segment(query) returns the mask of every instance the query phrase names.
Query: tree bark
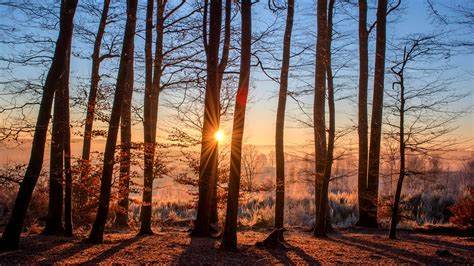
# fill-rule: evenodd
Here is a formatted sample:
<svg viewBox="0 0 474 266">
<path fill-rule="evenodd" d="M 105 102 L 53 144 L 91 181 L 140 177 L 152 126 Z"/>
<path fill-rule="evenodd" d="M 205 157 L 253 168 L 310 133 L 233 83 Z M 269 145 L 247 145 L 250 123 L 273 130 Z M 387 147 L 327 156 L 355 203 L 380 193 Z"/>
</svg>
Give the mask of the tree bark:
<svg viewBox="0 0 474 266">
<path fill-rule="evenodd" d="M 80 175 L 81 190 L 79 198 L 79 205 L 82 206 L 87 202 L 89 196 L 87 189 L 90 184 L 88 174 L 89 176 L 90 162 L 90 155 L 92 136 L 92 132 L 95 113 L 97 95 L 100 78 L 99 70 L 101 61 L 100 56 L 100 49 L 107 22 L 110 0 L 104 0 L 102 12 L 98 30 L 95 39 L 92 57 L 92 65 L 91 82 L 88 101 L 83 141 L 82 155 L 81 176 Z"/>
<path fill-rule="evenodd" d="M 245 114 L 249 87 L 249 83 L 251 56 L 251 39 L 252 35 L 251 20 L 251 0 L 241 0 L 241 21 L 242 25 L 241 40 L 241 59 L 239 79 L 239 85 L 236 97 L 233 125 L 231 147 L 230 175 L 229 179 L 227 205 L 225 224 L 221 248 L 225 250 L 233 250 L 237 249 L 237 221 L 239 193 L 240 184 L 242 143 L 245 120 Z"/>
<path fill-rule="evenodd" d="M 69 77 L 67 77 L 64 82 L 66 87 L 64 98 L 62 102 L 65 114 L 64 133 L 64 170 L 65 182 L 64 205 L 64 235 L 68 237 L 73 236 L 72 213 L 72 182 L 71 147 L 70 118 L 69 93 Z M 70 55 L 69 54 L 67 65 L 69 74 L 70 68 Z"/>
<path fill-rule="evenodd" d="M 321 200 L 321 196 L 323 192 L 324 176 L 324 171 L 326 160 L 326 139 L 325 116 L 325 101 L 326 79 L 326 71 L 327 54 L 326 50 L 327 42 L 327 0 L 318 0 L 317 5 L 317 33 L 316 56 L 316 61 L 315 90 L 313 110 L 314 135 L 315 141 L 315 190 L 316 224 L 318 219 L 318 215 L 322 206 Z M 312 232 L 316 235 L 316 230 Z"/>
<path fill-rule="evenodd" d="M 320 207 L 317 222 L 314 231 L 314 235 L 322 237 L 326 236 L 326 232 L 331 228 L 329 217 L 328 194 L 328 189 L 330 180 L 333 161 L 333 157 L 335 137 L 335 108 L 334 93 L 333 76 L 331 62 L 332 27 L 333 25 L 332 18 L 333 16 L 334 0 L 329 0 L 327 23 L 326 61 L 328 102 L 329 119 L 328 142 L 324 172 L 323 183 L 320 196 Z"/>
<path fill-rule="evenodd" d="M 377 22 L 376 27 L 377 31 L 376 36 L 376 52 L 375 63 L 374 86 L 370 138 L 370 142 L 367 185 L 368 209 L 367 226 L 372 227 L 378 227 L 377 221 L 378 199 L 379 175 L 380 148 L 381 142 L 383 101 L 384 87 L 385 57 L 386 39 L 386 24 L 387 0 L 379 0 L 377 11 Z"/>
<path fill-rule="evenodd" d="M 63 188 L 64 174 L 63 170 L 64 162 L 64 146 L 65 142 L 64 133 L 65 114 L 64 105 L 66 87 L 64 86 L 64 82 L 61 82 L 56 90 L 54 100 L 54 104 L 51 139 L 50 156 L 50 166 L 49 189 L 49 199 L 47 219 L 42 234 L 47 235 L 62 235 L 64 232 L 64 228 L 62 220 L 63 216 Z"/>
<path fill-rule="evenodd" d="M 222 16 L 222 0 L 211 0 L 210 5 L 210 19 L 209 40 L 207 40 L 206 34 L 203 35 L 207 62 L 207 75 L 203 124 L 201 148 L 201 153 L 199 173 L 199 197 L 198 202 L 197 215 L 192 234 L 193 236 L 206 237 L 210 235 L 209 231 L 210 227 L 212 199 L 212 185 L 215 181 L 217 169 L 217 161 L 218 157 L 217 142 L 214 137 L 215 133 L 219 128 L 220 104 L 220 89 L 218 86 L 218 57 L 220 41 L 221 24 Z M 203 29 L 207 28 L 206 24 L 207 18 L 205 16 Z M 205 4 L 207 9 L 207 0 Z"/>
<path fill-rule="evenodd" d="M 359 226 L 368 226 L 368 211 L 366 189 L 367 191 L 367 174 L 368 146 L 368 131 L 367 104 L 368 82 L 368 73 L 369 69 L 368 62 L 368 41 L 367 18 L 367 0 L 359 0 L 359 84 L 358 107 L 358 154 L 359 158 L 358 163 L 358 184 L 359 218 L 357 224 Z"/>
<path fill-rule="evenodd" d="M 280 75 L 280 83 L 278 103 L 276 123 L 275 149 L 276 161 L 276 195 L 275 218 L 275 229 L 279 229 L 284 227 L 284 216 L 285 194 L 285 175 L 284 140 L 284 126 L 286 103 L 287 98 L 289 67 L 290 61 L 291 39 L 293 23 L 294 9 L 294 0 L 289 0 L 288 2 L 286 24 L 283 43 L 283 57 Z M 283 239 L 282 233 L 278 238 Z M 282 230 L 277 232 L 283 232 Z"/>
<path fill-rule="evenodd" d="M 225 12 L 224 39 L 221 60 L 218 67 L 218 86 L 220 91 L 222 86 L 223 76 L 228 62 L 229 48 L 230 50 L 231 19 L 232 15 L 231 11 L 232 1 L 230 0 L 226 0 L 225 8 Z M 218 220 L 218 200 L 217 196 L 218 180 L 218 163 L 216 160 L 216 171 L 214 181 L 212 185 L 212 194 L 211 201 L 212 199 L 211 208 L 211 215 L 210 222 L 213 228 L 217 228 Z M 218 123 L 220 124 L 220 114 Z"/>
<path fill-rule="evenodd" d="M 44 87 L 33 138 L 31 153 L 27 169 L 17 195 L 10 219 L 3 233 L 0 248 L 10 250 L 19 248 L 20 237 L 25 217 L 31 198 L 34 189 L 42 169 L 47 132 L 55 90 L 69 73 L 67 73 L 68 56 L 71 50 L 71 40 L 74 26 L 73 21 L 78 0 L 68 0 L 61 3 L 60 28 L 52 63 L 46 79 Z"/>
<path fill-rule="evenodd" d="M 128 229 L 128 216 L 129 194 L 131 159 L 131 104 L 132 100 L 134 76 L 133 65 L 133 53 L 131 54 L 132 59 L 129 62 L 127 77 L 124 100 L 122 110 L 120 122 L 120 131 L 121 136 L 120 139 L 121 143 L 120 148 L 120 168 L 119 179 L 118 211 L 116 211 L 116 219 L 114 225 L 116 228 L 123 229 Z"/>
<path fill-rule="evenodd" d="M 92 243 L 103 243 L 103 235 L 108 214 L 112 179 L 114 163 L 114 158 L 120 118 L 127 88 L 133 88 L 127 85 L 130 68 L 133 64 L 134 41 L 136 26 L 136 22 L 137 0 L 127 0 L 127 19 L 124 36 L 121 58 L 116 88 L 109 125 L 104 157 L 103 174 L 102 172 L 98 211 L 88 239 Z"/>
</svg>

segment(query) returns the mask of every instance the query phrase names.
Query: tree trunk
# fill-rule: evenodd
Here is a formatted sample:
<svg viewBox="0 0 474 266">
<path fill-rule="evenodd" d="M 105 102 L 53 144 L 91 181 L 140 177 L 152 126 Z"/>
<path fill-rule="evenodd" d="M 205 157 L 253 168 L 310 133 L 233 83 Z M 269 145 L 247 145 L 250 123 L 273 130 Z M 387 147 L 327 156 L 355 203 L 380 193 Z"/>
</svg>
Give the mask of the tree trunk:
<svg viewBox="0 0 474 266">
<path fill-rule="evenodd" d="M 222 85 L 223 77 L 228 61 L 229 47 L 230 49 L 231 19 L 232 15 L 231 10 L 232 0 L 226 0 L 225 9 L 225 17 L 224 36 L 224 40 L 222 53 L 221 60 L 218 67 L 218 86 L 220 91 Z M 211 208 L 211 215 L 210 222 L 213 228 L 216 229 L 218 224 L 218 200 L 217 196 L 218 180 L 218 162 L 216 162 L 216 171 L 214 181 L 212 185 L 212 192 L 211 201 L 212 199 Z M 220 114 L 218 123 L 220 124 Z"/>
<path fill-rule="evenodd" d="M 153 4 L 149 2 L 148 8 L 152 9 L 147 11 L 147 17 L 146 40 L 147 45 L 145 49 L 147 70 L 146 77 L 147 86 L 145 98 L 145 119 L 144 123 L 145 155 L 144 186 L 143 196 L 141 210 L 141 226 L 139 234 L 151 235 L 153 232 L 151 228 L 152 204 L 152 195 L 154 175 L 154 161 L 156 146 L 156 133 L 159 97 L 161 87 L 160 85 L 162 73 L 163 53 L 164 13 L 166 5 L 166 1 L 157 0 L 157 5 L 156 39 L 155 50 L 155 58 L 153 63 L 151 48 L 152 38 Z"/>
<path fill-rule="evenodd" d="M 370 138 L 370 143 L 367 186 L 368 205 L 368 215 L 367 226 L 372 227 L 377 227 L 378 192 L 379 182 L 379 169 L 382 120 L 384 86 L 385 57 L 386 37 L 386 24 L 387 0 L 379 0 L 377 12 L 377 22 L 376 26 L 377 30 L 376 37 L 376 50 L 373 99 Z"/>
<path fill-rule="evenodd" d="M 50 157 L 49 198 L 48 211 L 46 224 L 42 232 L 45 235 L 63 235 L 64 229 L 62 221 L 63 215 L 63 183 L 64 175 L 63 170 L 64 146 L 65 142 L 64 135 L 65 112 L 64 108 L 65 92 L 66 88 L 63 81 L 56 90 L 54 101 L 53 120 L 52 125 Z"/>
<path fill-rule="evenodd" d="M 230 175 L 229 179 L 227 205 L 224 231 L 221 248 L 225 250 L 235 250 L 237 247 L 237 220 L 238 210 L 239 190 L 240 184 L 242 143 L 245 120 L 245 114 L 249 87 L 249 83 L 251 56 L 251 39 L 252 35 L 251 20 L 251 0 L 241 0 L 241 21 L 242 25 L 241 40 L 241 59 L 239 79 L 239 85 L 236 97 L 233 125 L 231 147 Z"/>
<path fill-rule="evenodd" d="M 103 243 L 103 235 L 107 218 L 109 206 L 112 179 L 114 163 L 114 157 L 122 107 L 127 93 L 126 90 L 133 87 L 127 85 L 129 75 L 130 67 L 133 67 L 134 39 L 136 27 L 136 22 L 137 0 L 127 0 L 127 20 L 125 30 L 121 57 L 114 100 L 110 119 L 104 157 L 104 162 L 100 188 L 99 205 L 96 217 L 89 236 L 89 242 L 94 243 Z"/>
<path fill-rule="evenodd" d="M 27 169 L 17 195 L 10 219 L 3 233 L 1 243 L 1 249 L 18 249 L 20 237 L 24 221 L 33 191 L 35 187 L 42 168 L 47 132 L 55 90 L 69 73 L 67 73 L 68 56 L 71 50 L 71 41 L 73 30 L 73 20 L 78 0 L 68 0 L 61 3 L 60 28 L 53 59 L 43 88 L 43 92 L 34 133 L 30 158 Z"/>
<path fill-rule="evenodd" d="M 283 45 L 283 57 L 280 78 L 280 83 L 278 103 L 276 123 L 275 149 L 276 161 L 276 195 L 275 218 L 275 229 L 279 229 L 284 227 L 284 216 L 285 194 L 285 171 L 284 148 L 284 125 L 286 104 L 288 85 L 289 66 L 290 62 L 291 39 L 293 23 L 294 9 L 294 0 L 289 0 L 288 3 L 286 23 Z M 283 239 L 283 235 L 281 234 L 280 238 Z M 284 232 L 280 230 L 279 232 Z"/>
<path fill-rule="evenodd" d="M 328 9 L 327 28 L 326 57 L 327 84 L 328 96 L 329 122 L 329 127 L 328 142 L 325 165 L 323 184 L 321 191 L 320 210 L 315 228 L 314 233 L 317 236 L 326 236 L 326 232 L 331 228 L 328 204 L 328 190 L 333 161 L 333 156 L 335 137 L 335 108 L 334 93 L 333 76 L 331 62 L 332 27 L 333 23 L 332 20 L 333 14 L 334 0 L 330 0 Z"/>
<path fill-rule="evenodd" d="M 121 141 L 120 148 L 120 166 L 118 196 L 118 211 L 116 211 L 116 219 L 114 225 L 116 228 L 123 229 L 128 229 L 128 217 L 129 195 L 130 174 L 131 162 L 131 106 L 133 90 L 134 73 L 133 68 L 133 53 L 131 54 L 132 59 L 129 62 L 127 77 L 124 100 L 121 114 L 120 125 L 121 134 L 120 141 Z"/>
<path fill-rule="evenodd" d="M 315 168 L 316 172 L 315 179 L 315 190 L 316 224 L 318 219 L 318 215 L 322 206 L 321 197 L 323 192 L 324 176 L 324 172 L 326 157 L 326 140 L 325 117 L 325 92 L 326 88 L 325 84 L 326 80 L 326 60 L 327 54 L 326 50 L 327 42 L 327 0 L 318 0 L 317 5 L 317 33 L 316 56 L 315 94 L 314 96 L 313 115 L 315 146 Z"/>
<path fill-rule="evenodd" d="M 141 211 L 140 216 L 141 226 L 139 234 L 153 234 L 151 227 L 151 208 L 145 208 L 145 198 L 145 194 L 151 194 L 146 189 L 151 186 L 149 184 L 153 182 L 154 144 L 152 141 L 152 115 L 151 117 L 152 103 L 153 77 L 153 57 L 152 53 L 153 31 L 153 22 L 154 0 L 148 0 L 147 3 L 146 19 L 145 38 L 145 78 L 144 113 L 144 121 L 143 119 L 144 127 L 144 185 Z M 150 221 L 149 226 L 144 224 L 148 222 L 148 217 L 150 217 Z M 143 227 L 146 230 L 142 230 Z"/>
<path fill-rule="evenodd" d="M 84 134 L 83 141 L 82 155 L 81 176 L 80 175 L 81 190 L 79 198 L 79 206 L 83 206 L 87 201 L 89 196 L 87 190 L 90 185 L 89 179 L 90 159 L 90 155 L 92 136 L 93 123 L 95 114 L 96 102 L 100 77 L 99 70 L 101 61 L 100 56 L 100 49 L 107 21 L 110 2 L 110 0 L 104 0 L 104 3 L 98 30 L 96 35 L 92 57 L 92 65 L 91 82 L 86 115 Z"/>
<path fill-rule="evenodd" d="M 368 62 L 368 42 L 367 19 L 367 0 L 359 0 L 359 84 L 358 107 L 358 129 L 359 145 L 358 150 L 359 154 L 358 167 L 358 183 L 359 219 L 357 223 L 358 226 L 368 226 L 368 211 L 367 200 L 368 200 L 366 192 L 367 188 L 367 170 L 368 148 L 368 129 L 367 106 L 368 78 L 368 73 L 369 69 Z"/>
<path fill-rule="evenodd" d="M 215 133 L 219 128 L 220 104 L 220 89 L 218 86 L 218 57 L 220 41 L 221 24 L 222 16 L 222 0 L 211 0 L 210 5 L 210 18 L 209 41 L 207 41 L 206 33 L 204 36 L 204 46 L 206 51 L 207 65 L 207 75 L 205 99 L 203 127 L 202 134 L 201 153 L 199 173 L 199 197 L 198 202 L 197 215 L 193 230 L 191 234 L 194 236 L 204 237 L 209 236 L 212 200 L 212 186 L 215 182 L 217 167 L 218 152 L 217 147 L 217 142 L 214 137 Z M 205 16 L 203 28 L 207 28 L 206 23 L 207 19 Z M 207 0 L 205 5 L 207 9 Z"/>
<path fill-rule="evenodd" d="M 71 144 L 70 121 L 69 91 L 69 77 L 67 77 L 64 82 L 66 87 L 64 98 L 62 102 L 65 114 L 64 133 L 64 168 L 65 184 L 64 207 L 64 235 L 68 237 L 73 236 L 72 213 L 72 179 L 71 156 Z M 68 74 L 70 69 L 70 54 L 68 57 Z"/>
<path fill-rule="evenodd" d="M 391 223 L 390 227 L 389 236 L 390 239 L 396 239 L 396 229 L 398 222 L 398 218 L 399 206 L 403 182 L 405 175 L 405 143 L 404 134 L 405 130 L 404 126 L 405 106 L 405 94 L 404 79 L 403 68 L 398 74 L 399 78 L 400 93 L 399 124 L 399 150 L 400 160 L 399 179 L 397 185 L 392 213 Z M 406 51 L 404 54 L 404 58 L 407 58 Z"/>
</svg>

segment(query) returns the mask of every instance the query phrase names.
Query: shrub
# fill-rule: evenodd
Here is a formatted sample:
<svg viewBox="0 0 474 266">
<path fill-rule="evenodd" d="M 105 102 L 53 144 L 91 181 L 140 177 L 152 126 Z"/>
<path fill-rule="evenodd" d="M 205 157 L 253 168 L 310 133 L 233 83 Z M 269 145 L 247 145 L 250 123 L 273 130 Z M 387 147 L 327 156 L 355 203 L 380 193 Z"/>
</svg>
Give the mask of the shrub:
<svg viewBox="0 0 474 266">
<path fill-rule="evenodd" d="M 450 222 L 462 228 L 469 229 L 474 229 L 474 187 L 467 187 L 467 195 L 458 199 L 458 200 L 450 209 L 453 215 L 450 219 Z"/>
</svg>

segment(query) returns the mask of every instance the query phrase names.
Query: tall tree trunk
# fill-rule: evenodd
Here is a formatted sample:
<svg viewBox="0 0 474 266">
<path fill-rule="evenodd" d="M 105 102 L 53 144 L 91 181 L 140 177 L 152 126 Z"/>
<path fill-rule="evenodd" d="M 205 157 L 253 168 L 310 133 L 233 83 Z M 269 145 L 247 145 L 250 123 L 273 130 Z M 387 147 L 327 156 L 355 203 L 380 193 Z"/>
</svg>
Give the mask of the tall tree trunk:
<svg viewBox="0 0 474 266">
<path fill-rule="evenodd" d="M 278 103 L 276 123 L 275 149 L 276 161 L 276 195 L 275 218 L 275 228 L 279 229 L 284 227 L 284 216 L 285 194 L 285 169 L 284 146 L 284 126 L 286 103 L 287 98 L 289 67 L 290 61 L 291 39 L 293 23 L 294 9 L 294 0 L 289 0 L 287 4 L 287 13 L 286 24 L 283 43 L 283 57 L 280 75 L 280 83 Z M 278 238 L 283 239 L 283 234 Z"/>
<path fill-rule="evenodd" d="M 378 226 L 377 221 L 379 174 L 380 148 L 381 143 L 382 119 L 383 103 L 384 83 L 385 61 L 386 35 L 386 24 L 387 0 L 379 0 L 377 12 L 377 22 L 376 27 L 377 31 L 376 36 L 376 50 L 373 99 L 370 138 L 370 143 L 367 186 L 368 205 L 368 215 L 367 226 L 374 227 Z"/>
<path fill-rule="evenodd" d="M 116 213 L 116 219 L 114 225 L 117 228 L 124 229 L 128 229 L 128 216 L 129 194 L 131 159 L 131 108 L 133 89 L 134 74 L 133 67 L 133 54 L 132 52 L 130 63 L 128 67 L 126 87 L 120 122 L 121 123 L 120 127 L 121 135 L 120 139 L 121 143 L 120 148 L 120 167 L 119 180 L 118 210 Z"/>
<path fill-rule="evenodd" d="M 321 197 L 323 186 L 324 172 L 326 157 L 326 140 L 325 117 L 325 101 L 326 79 L 326 60 L 327 54 L 326 50 L 327 34 L 327 0 L 318 0 L 317 5 L 317 33 L 316 56 L 315 94 L 314 96 L 313 115 L 315 146 L 315 168 L 316 172 L 315 179 L 315 192 L 316 224 L 318 219 L 319 210 L 322 206 Z"/>
<path fill-rule="evenodd" d="M 251 0 L 241 0 L 241 21 L 242 25 L 241 38 L 241 58 L 239 80 L 239 85 L 236 97 L 235 109 L 234 113 L 232 134 L 231 149 L 230 174 L 229 179 L 227 205 L 224 231 L 221 248 L 225 250 L 235 250 L 237 247 L 237 221 L 239 193 L 240 184 L 242 143 L 244 130 L 246 108 L 249 86 L 251 55 L 251 39 L 252 35 L 251 20 Z"/>
<path fill-rule="evenodd" d="M 368 225 L 368 211 L 366 189 L 367 191 L 367 174 L 368 146 L 368 129 L 367 106 L 368 78 L 368 73 L 369 69 L 368 62 L 368 41 L 367 18 L 367 0 L 359 0 L 359 84 L 358 107 L 358 135 L 359 141 L 358 146 L 358 183 L 359 219 L 357 223 L 358 226 L 364 226 Z"/>
<path fill-rule="evenodd" d="M 140 216 L 141 226 L 139 234 L 153 234 L 151 227 L 151 220 L 150 222 L 150 226 L 144 225 L 146 219 L 147 220 L 149 215 L 151 217 L 151 208 L 145 208 L 145 193 L 151 194 L 145 191 L 151 182 L 152 185 L 153 180 L 154 146 L 152 142 L 152 116 L 151 114 L 152 110 L 153 72 L 153 57 L 152 53 L 153 31 L 153 24 L 154 0 L 148 0 L 147 4 L 145 32 L 145 84 L 144 107 L 144 118 L 143 122 L 144 126 L 144 184 L 142 204 Z M 146 230 L 142 230 L 143 227 Z M 142 217 L 147 216 L 146 218 Z"/>
<path fill-rule="evenodd" d="M 230 48 L 231 20 L 232 15 L 231 11 L 232 1 L 230 0 L 226 0 L 225 9 L 224 41 L 223 46 L 221 58 L 218 68 L 218 86 L 220 91 L 222 86 L 223 76 L 228 62 L 229 48 Z M 215 229 L 217 228 L 218 220 L 218 200 L 217 196 L 218 174 L 218 162 L 216 160 L 216 164 L 215 168 L 216 170 L 214 181 L 212 185 L 212 192 L 211 201 L 212 199 L 211 208 L 211 215 L 210 222 Z M 220 114 L 219 119 L 218 124 L 220 124 Z"/>
<path fill-rule="evenodd" d="M 110 119 L 104 157 L 104 162 L 100 188 L 99 205 L 96 217 L 89 236 L 89 242 L 94 243 L 103 243 L 103 235 L 108 214 L 114 163 L 114 159 L 116 144 L 120 122 L 120 118 L 125 97 L 127 93 L 126 90 L 134 87 L 127 85 L 130 68 L 133 66 L 134 41 L 136 26 L 136 18 L 137 4 L 138 0 L 127 0 L 127 20 L 125 30 L 121 57 L 114 100 Z"/>
<path fill-rule="evenodd" d="M 156 133 L 159 97 L 161 88 L 160 84 L 162 75 L 164 24 L 164 14 L 167 1 L 157 0 L 156 34 L 155 53 L 155 58 L 153 62 L 151 47 L 152 40 L 153 4 L 149 2 L 148 8 L 151 8 L 151 11 L 147 9 L 146 42 L 146 66 L 147 64 L 146 80 L 147 86 L 145 98 L 145 116 L 144 125 L 145 155 L 144 187 L 141 211 L 141 227 L 139 233 L 149 235 L 153 234 L 151 227 L 152 205 L 152 197 L 154 174 L 154 161 L 156 146 Z"/>
<path fill-rule="evenodd" d="M 212 185 L 215 181 L 217 169 L 217 161 L 218 157 L 217 142 L 214 137 L 215 133 L 219 128 L 220 104 L 220 89 L 218 86 L 218 63 L 222 14 L 222 0 L 211 0 L 210 5 L 210 14 L 209 41 L 207 39 L 205 30 L 203 36 L 207 62 L 207 75 L 203 124 L 201 148 L 201 153 L 199 173 L 199 197 L 198 202 L 197 215 L 192 234 L 194 236 L 209 236 L 209 230 L 211 217 L 212 195 Z M 207 28 L 207 11 L 205 13 L 203 29 Z M 207 9 L 207 0 L 205 0 L 205 8 Z"/>
<path fill-rule="evenodd" d="M 61 235 L 64 233 L 64 229 L 62 221 L 63 213 L 63 187 L 64 175 L 63 170 L 64 146 L 65 142 L 64 135 L 65 112 L 64 108 L 65 92 L 66 88 L 63 81 L 56 90 L 54 101 L 53 119 L 52 126 L 50 154 L 50 167 L 49 190 L 49 199 L 47 219 L 42 234 L 49 235 Z"/>
<path fill-rule="evenodd" d="M 101 62 L 100 55 L 100 49 L 107 22 L 110 0 L 104 0 L 102 12 L 98 30 L 95 39 L 92 57 L 92 65 L 91 82 L 88 101 L 83 141 L 81 173 L 80 179 L 81 185 L 81 190 L 79 198 L 79 206 L 83 206 L 87 201 L 89 196 L 87 189 L 90 184 L 89 179 L 90 159 L 90 155 L 92 136 L 93 123 L 95 114 L 96 102 L 100 77 L 99 71 Z"/>
<path fill-rule="evenodd" d="M 69 91 L 69 77 L 64 81 L 66 88 L 64 98 L 62 102 L 64 106 L 65 115 L 64 132 L 64 170 L 65 182 L 64 205 L 64 235 L 68 237 L 73 236 L 72 213 L 72 185 L 71 150 L 71 144 L 70 121 Z M 68 57 L 68 73 L 70 69 L 70 54 Z"/>
<path fill-rule="evenodd" d="M 320 196 L 320 207 L 317 221 L 314 232 L 315 236 L 326 236 L 326 232 L 329 230 L 330 226 L 328 202 L 328 189 L 330 180 L 333 161 L 333 157 L 335 137 L 335 108 L 334 93 L 333 76 L 331 62 L 332 27 L 333 25 L 332 18 L 333 16 L 334 0 L 329 0 L 328 14 L 327 19 L 327 30 L 326 53 L 327 88 L 328 94 L 329 124 L 328 144 L 327 149 L 324 173 L 323 183 Z"/>
<path fill-rule="evenodd" d="M 55 90 L 69 73 L 67 73 L 68 56 L 71 50 L 71 42 L 73 30 L 73 21 L 78 0 L 68 0 L 61 3 L 60 28 L 54 55 L 50 69 L 48 73 L 44 87 L 33 139 L 30 158 L 27 169 L 19 189 L 10 219 L 3 233 L 0 248 L 5 249 L 18 249 L 20 238 L 25 216 L 35 187 L 42 168 L 47 132 Z"/>
<path fill-rule="evenodd" d="M 398 222 L 399 205 L 400 201 L 403 182 L 405 175 L 405 143 L 404 132 L 405 100 L 405 92 L 403 66 L 399 73 L 396 74 L 399 76 L 400 96 L 399 119 L 399 156 L 400 154 L 399 178 L 397 184 L 392 213 L 391 223 L 390 227 L 389 236 L 390 239 L 396 239 L 396 229 Z M 404 57 L 404 65 L 406 64 L 408 56 L 407 56 L 405 48 Z"/>
</svg>

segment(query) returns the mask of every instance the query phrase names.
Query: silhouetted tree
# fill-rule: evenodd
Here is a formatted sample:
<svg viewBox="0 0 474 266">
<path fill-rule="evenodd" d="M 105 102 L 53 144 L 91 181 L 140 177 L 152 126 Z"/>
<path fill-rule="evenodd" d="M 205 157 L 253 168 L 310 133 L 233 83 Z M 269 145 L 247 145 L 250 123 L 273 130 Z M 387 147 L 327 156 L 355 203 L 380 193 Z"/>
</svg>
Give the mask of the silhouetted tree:
<svg viewBox="0 0 474 266">
<path fill-rule="evenodd" d="M 67 0 L 61 2 L 60 28 L 53 59 L 43 89 L 43 94 L 37 119 L 30 158 L 27 169 L 19 189 L 12 214 L 2 236 L 1 249 L 18 249 L 20 237 L 24 220 L 33 191 L 35 187 L 42 168 L 46 138 L 53 100 L 56 89 L 62 84 L 69 74 L 68 72 L 69 68 L 68 66 L 71 49 L 71 42 L 74 24 L 73 21 L 78 0 Z"/>
<path fill-rule="evenodd" d="M 252 31 L 251 22 L 251 0 L 241 0 L 241 22 L 242 26 L 241 39 L 241 58 L 239 78 L 239 84 L 236 99 L 233 124 L 231 148 L 230 174 L 229 179 L 227 205 L 224 231 L 221 248 L 225 250 L 235 250 L 237 247 L 237 220 L 240 182 L 241 168 L 241 160 L 242 144 L 244 129 L 246 108 L 249 86 L 250 75 L 251 53 Z"/>
<path fill-rule="evenodd" d="M 100 77 L 99 71 L 101 62 L 107 57 L 100 55 L 101 46 L 107 23 L 110 3 L 110 0 L 104 0 L 99 26 L 95 38 L 92 57 L 92 64 L 91 81 L 87 106 L 87 110 L 85 122 L 84 134 L 83 138 L 81 174 L 80 178 L 81 184 L 84 188 L 88 186 L 88 182 L 86 182 L 89 170 L 92 135 L 93 125 L 95 113 L 97 96 L 98 92 Z M 87 189 L 82 189 L 79 200 L 81 205 L 87 201 L 88 196 Z"/>
<path fill-rule="evenodd" d="M 325 116 L 325 95 L 326 87 L 327 41 L 328 36 L 327 21 L 327 8 L 328 4 L 327 0 L 318 0 L 317 5 L 317 32 L 316 55 L 315 86 L 313 112 L 314 133 L 315 145 L 315 189 L 316 225 L 319 218 L 320 209 L 322 206 L 321 197 L 323 190 L 324 171 L 326 160 L 326 139 Z M 317 235 L 317 231 L 313 230 L 314 235 Z"/>
<path fill-rule="evenodd" d="M 382 122 L 383 100 L 384 89 L 385 59 L 386 37 L 387 0 L 379 0 L 377 10 L 375 64 L 373 99 L 371 120 L 370 141 L 368 167 L 367 187 L 366 194 L 368 198 L 367 202 L 368 214 L 366 226 L 371 227 L 377 227 L 378 194 L 379 180 L 380 142 L 381 144 Z"/>
<path fill-rule="evenodd" d="M 325 65 L 326 69 L 328 103 L 329 115 L 328 144 L 327 148 L 323 181 L 322 188 L 321 188 L 319 212 L 314 231 L 314 234 L 318 236 L 325 236 L 326 232 L 330 226 L 330 221 L 327 220 L 328 216 L 328 191 L 331 174 L 332 166 L 334 158 L 333 158 L 335 138 L 335 109 L 334 90 L 333 75 L 331 61 L 331 51 L 332 37 L 334 0 L 329 0 L 329 4 L 327 14 L 327 36 L 325 53 L 326 51 L 326 61 Z"/>
<path fill-rule="evenodd" d="M 289 0 L 287 4 L 287 11 L 286 24 L 283 43 L 283 48 L 282 63 L 280 77 L 280 83 L 277 112 L 276 125 L 275 147 L 276 165 L 276 194 L 275 217 L 275 229 L 279 229 L 284 227 L 284 217 L 285 195 L 285 168 L 284 145 L 284 127 L 286 104 L 288 88 L 288 81 L 290 61 L 291 39 L 293 25 L 294 9 L 294 0 Z M 283 241 L 283 234 L 277 236 Z"/>
<path fill-rule="evenodd" d="M 218 68 L 218 63 L 220 40 L 222 13 L 222 0 L 210 0 L 209 17 L 210 22 L 209 31 L 209 37 L 207 37 L 207 23 L 208 1 L 205 0 L 204 9 L 203 32 L 203 40 L 207 63 L 207 74 L 205 98 L 204 111 L 204 118 L 202 130 L 201 154 L 199 172 L 199 197 L 198 202 L 197 215 L 192 234 L 194 236 L 208 236 L 210 227 L 212 199 L 212 186 L 216 177 L 218 152 L 217 148 L 218 144 L 215 138 L 215 134 L 219 128 L 220 104 L 220 94 Z"/>
<path fill-rule="evenodd" d="M 103 235 L 108 214 L 111 189 L 111 184 L 113 172 L 115 149 L 122 110 L 127 92 L 126 90 L 134 87 L 127 85 L 130 71 L 133 66 L 134 40 L 136 27 L 137 0 L 127 0 L 127 21 L 125 26 L 125 30 L 121 57 L 117 80 L 116 88 L 112 110 L 109 125 L 107 138 L 104 155 L 104 162 L 102 175 L 98 209 L 94 223 L 88 239 L 91 243 L 102 243 L 103 239 Z"/>
</svg>

